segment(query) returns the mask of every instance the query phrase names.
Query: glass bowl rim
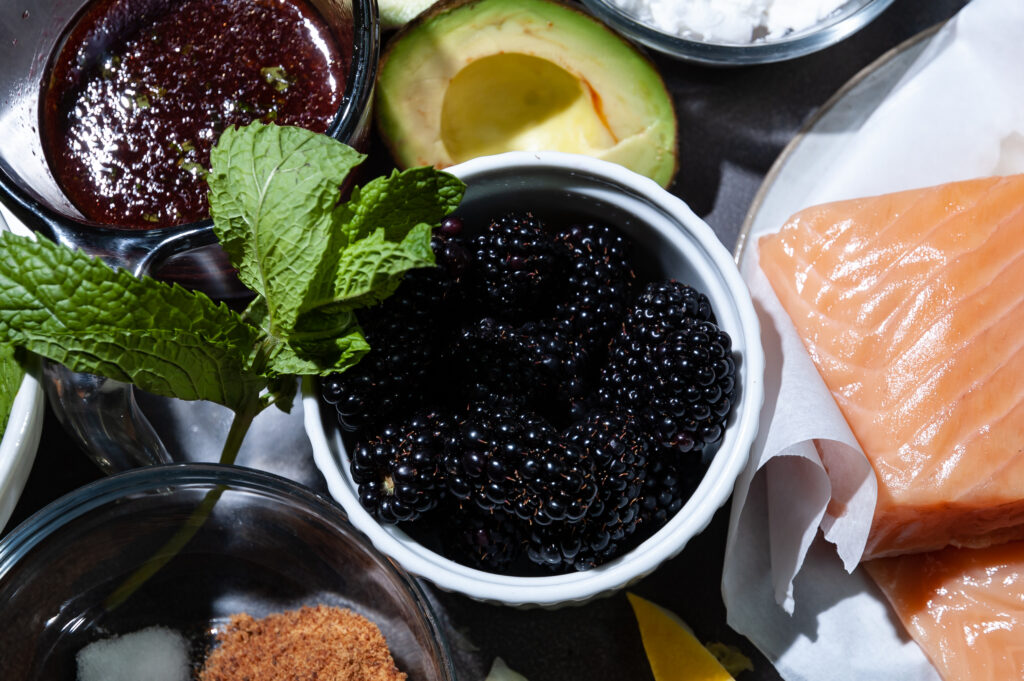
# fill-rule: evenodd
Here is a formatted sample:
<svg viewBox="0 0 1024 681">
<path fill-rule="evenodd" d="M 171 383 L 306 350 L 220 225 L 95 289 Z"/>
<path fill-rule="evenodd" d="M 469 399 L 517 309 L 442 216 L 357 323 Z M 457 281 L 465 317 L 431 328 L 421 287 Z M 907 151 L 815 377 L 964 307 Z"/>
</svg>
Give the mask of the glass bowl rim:
<svg viewBox="0 0 1024 681">
<path fill-rule="evenodd" d="M 777 40 L 746 44 L 711 42 L 692 40 L 664 32 L 640 21 L 607 0 L 582 0 L 583 4 L 600 19 L 629 38 L 655 50 L 676 58 L 707 65 L 726 66 L 750 65 L 783 61 L 807 55 L 834 45 L 868 24 L 891 4 L 894 0 L 864 0 L 861 5 L 831 22 L 822 22 Z"/>
</svg>

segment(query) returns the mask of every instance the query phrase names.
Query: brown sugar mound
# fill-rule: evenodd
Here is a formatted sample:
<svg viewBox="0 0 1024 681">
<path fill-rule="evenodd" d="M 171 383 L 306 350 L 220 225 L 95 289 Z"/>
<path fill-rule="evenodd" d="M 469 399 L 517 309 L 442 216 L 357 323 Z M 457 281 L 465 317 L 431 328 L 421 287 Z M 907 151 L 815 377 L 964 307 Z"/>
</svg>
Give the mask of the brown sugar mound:
<svg viewBox="0 0 1024 681">
<path fill-rule="evenodd" d="M 259 620 L 244 613 L 232 616 L 227 629 L 218 636 L 219 645 L 211 652 L 200 674 L 200 681 L 354 681 L 405 681 L 407 675 L 396 668 L 384 637 L 376 625 L 365 618 L 347 609 L 320 605 L 270 615 Z"/>
</svg>

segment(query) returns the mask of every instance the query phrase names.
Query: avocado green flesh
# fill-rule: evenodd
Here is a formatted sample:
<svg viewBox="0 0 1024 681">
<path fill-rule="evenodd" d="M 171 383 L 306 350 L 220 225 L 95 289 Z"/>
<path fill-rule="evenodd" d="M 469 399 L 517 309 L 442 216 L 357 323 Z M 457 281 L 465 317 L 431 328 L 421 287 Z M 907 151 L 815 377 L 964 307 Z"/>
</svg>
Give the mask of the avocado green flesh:
<svg viewBox="0 0 1024 681">
<path fill-rule="evenodd" d="M 394 36 L 381 66 L 376 113 L 379 127 L 399 166 L 430 165 L 442 168 L 478 156 L 512 150 L 554 150 L 587 154 L 622 164 L 667 186 L 676 170 L 676 124 L 673 106 L 658 72 L 636 49 L 594 19 L 577 10 L 548 0 L 462 0 L 439 4 Z"/>
</svg>

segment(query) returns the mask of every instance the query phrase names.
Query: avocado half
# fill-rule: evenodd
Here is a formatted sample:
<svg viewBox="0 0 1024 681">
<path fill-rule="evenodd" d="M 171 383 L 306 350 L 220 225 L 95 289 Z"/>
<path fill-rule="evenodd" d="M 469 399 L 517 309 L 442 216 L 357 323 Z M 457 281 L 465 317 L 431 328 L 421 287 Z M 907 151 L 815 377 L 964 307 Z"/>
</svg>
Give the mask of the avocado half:
<svg viewBox="0 0 1024 681">
<path fill-rule="evenodd" d="M 479 156 L 514 150 L 553 150 L 586 154 L 620 164 L 668 187 L 677 168 L 676 119 L 672 101 L 656 68 L 629 43 L 580 9 L 550 0 L 455 0 L 439 2 L 393 36 L 380 65 L 375 116 L 382 136 L 400 168 L 425 165 L 443 168 Z"/>
</svg>

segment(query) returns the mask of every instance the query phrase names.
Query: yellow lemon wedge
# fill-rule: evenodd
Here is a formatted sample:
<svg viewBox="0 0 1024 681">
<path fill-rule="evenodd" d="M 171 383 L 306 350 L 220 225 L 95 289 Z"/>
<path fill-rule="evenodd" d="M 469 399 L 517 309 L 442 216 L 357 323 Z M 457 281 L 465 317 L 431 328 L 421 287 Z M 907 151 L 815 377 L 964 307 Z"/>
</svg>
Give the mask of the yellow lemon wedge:
<svg viewBox="0 0 1024 681">
<path fill-rule="evenodd" d="M 631 593 L 626 593 L 637 619 L 643 643 L 655 681 L 733 681 L 733 677 L 688 629 L 677 616 L 653 603 Z"/>
</svg>

